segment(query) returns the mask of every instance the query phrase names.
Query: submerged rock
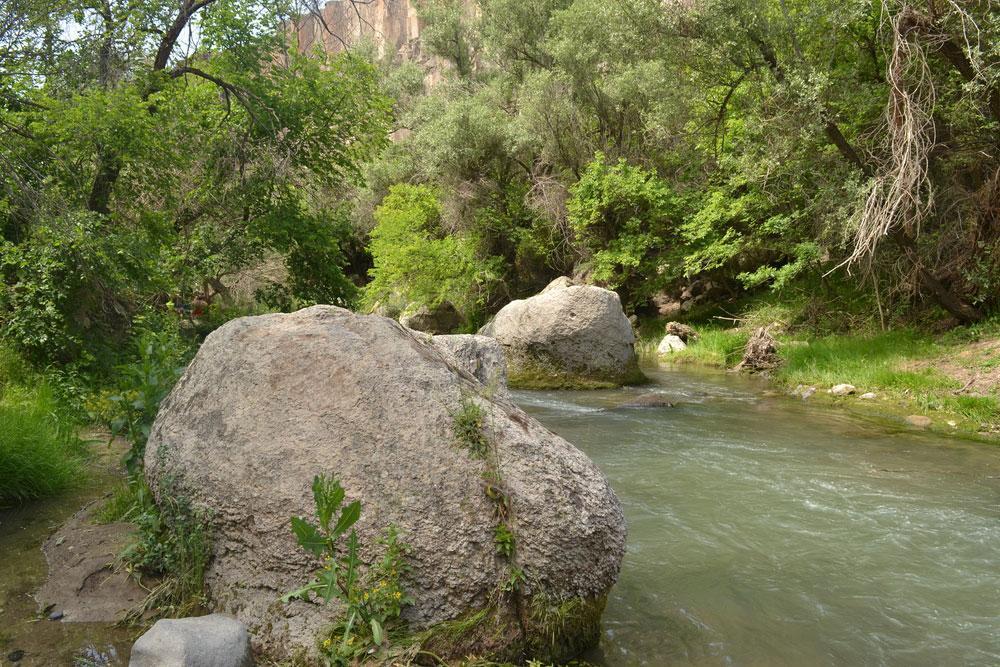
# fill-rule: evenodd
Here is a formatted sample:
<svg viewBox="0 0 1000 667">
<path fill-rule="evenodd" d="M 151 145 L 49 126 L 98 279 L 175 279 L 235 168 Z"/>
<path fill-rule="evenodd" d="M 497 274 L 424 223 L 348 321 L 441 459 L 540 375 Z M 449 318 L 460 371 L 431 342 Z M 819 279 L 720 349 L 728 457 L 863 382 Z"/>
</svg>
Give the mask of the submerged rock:
<svg viewBox="0 0 1000 667">
<path fill-rule="evenodd" d="M 933 424 L 932 419 L 926 416 L 920 415 L 909 415 L 904 419 L 907 423 L 918 428 L 927 429 Z"/>
<path fill-rule="evenodd" d="M 668 334 L 660 342 L 657 349 L 657 354 L 660 356 L 669 356 L 675 352 L 682 351 L 687 349 L 687 345 L 678 335 Z"/>
<path fill-rule="evenodd" d="M 175 619 L 160 619 L 136 641 L 132 648 L 128 667 L 250 667 L 254 664 L 249 635 L 244 624 L 231 616 L 220 614 L 212 614 L 207 616 Z"/>
<path fill-rule="evenodd" d="M 511 387 L 582 388 L 611 387 L 643 381 L 634 350 L 635 336 L 616 293 L 599 287 L 573 284 L 567 279 L 556 279 L 542 293 L 527 299 L 514 301 L 505 306 L 480 333 L 496 338 L 505 350 Z"/>
<path fill-rule="evenodd" d="M 645 394 L 629 400 L 616 407 L 623 409 L 631 409 L 638 408 L 642 409 L 659 408 L 671 408 L 675 405 L 664 396 L 659 394 Z"/>
<path fill-rule="evenodd" d="M 366 562 L 380 555 L 379 538 L 388 526 L 395 525 L 412 550 L 407 560 L 411 570 L 402 583 L 415 603 L 403 611 L 414 630 L 484 612 L 481 630 L 454 636 L 442 632 L 432 651 L 446 659 L 472 654 L 517 660 L 526 646 L 545 661 L 565 659 L 597 642 L 605 596 L 616 580 L 624 550 L 625 528 L 621 505 L 601 471 L 582 453 L 502 397 L 487 398 L 483 385 L 419 335 L 386 318 L 357 315 L 339 308 L 318 306 L 294 313 L 232 320 L 209 336 L 159 412 L 145 453 L 146 476 L 156 495 L 170 491 L 207 510 L 213 539 L 213 559 L 205 577 L 216 609 L 232 612 L 249 626 L 255 645 L 279 660 L 298 650 L 313 650 L 317 634 L 341 614 L 338 604 L 278 603 L 280 595 L 307 582 L 317 564 L 298 546 L 289 528 L 289 517 L 314 514 L 310 485 L 314 475 L 326 473 L 340 479 L 350 500 L 361 500 L 362 512 L 357 527 Z M 484 434 L 497 455 L 517 546 L 517 567 L 525 574 L 517 600 L 502 592 L 513 567 L 495 548 L 496 504 L 483 492 L 482 481 L 495 464 L 476 458 L 454 438 L 453 417 L 463 400 L 474 400 L 484 412 Z M 558 627 L 546 620 L 551 609 L 562 610 Z"/>
<path fill-rule="evenodd" d="M 464 319 L 452 303 L 445 301 L 432 308 L 424 305 L 411 312 L 404 312 L 400 319 L 400 323 L 407 328 L 431 334 L 449 334 L 459 329 L 464 323 Z"/>
</svg>

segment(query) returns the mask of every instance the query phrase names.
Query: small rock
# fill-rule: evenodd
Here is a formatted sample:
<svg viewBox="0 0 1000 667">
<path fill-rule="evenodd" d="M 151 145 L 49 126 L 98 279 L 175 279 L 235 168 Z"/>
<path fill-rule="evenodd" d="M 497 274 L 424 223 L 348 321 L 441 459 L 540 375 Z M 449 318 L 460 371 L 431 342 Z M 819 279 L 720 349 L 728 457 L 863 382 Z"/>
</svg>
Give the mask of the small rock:
<svg viewBox="0 0 1000 667">
<path fill-rule="evenodd" d="M 19 662 L 25 655 L 25 651 L 18 649 L 11 652 L 7 654 L 7 660 L 13 663 Z"/>
<path fill-rule="evenodd" d="M 844 396 L 849 395 L 855 393 L 856 389 L 853 385 L 847 384 L 838 384 L 833 387 L 829 390 L 832 395 L 839 396 Z"/>
<path fill-rule="evenodd" d="M 953 421 L 954 420 L 950 420 L 948 421 L 947 422 L 948 426 L 952 427 L 953 428 L 957 427 L 957 422 Z"/>
<path fill-rule="evenodd" d="M 49 621 L 56 621 L 61 620 L 64 616 L 64 611 L 55 611 L 50 613 L 48 617 Z"/>
<path fill-rule="evenodd" d="M 816 388 L 811 386 L 803 389 L 800 393 L 802 400 L 806 400 L 816 393 Z"/>
<path fill-rule="evenodd" d="M 675 352 L 686 350 L 687 346 L 686 344 L 678 335 L 667 334 L 661 341 L 657 349 L 657 355 L 669 355 Z"/>
<path fill-rule="evenodd" d="M 863 394 L 858 397 L 863 400 L 873 400 L 877 398 L 876 394 L 872 392 L 868 392 Z"/>
<path fill-rule="evenodd" d="M 252 667 L 253 661 L 249 635 L 245 626 L 235 618 L 222 614 L 213 614 L 201 617 L 159 620 L 133 644 L 129 667 Z"/>
<path fill-rule="evenodd" d="M 679 337 L 684 343 L 688 343 L 697 339 L 698 335 L 692 327 L 672 320 L 665 325 L 665 334 Z"/>
<path fill-rule="evenodd" d="M 650 408 L 671 408 L 675 405 L 663 395 L 655 394 L 644 394 L 628 401 L 618 406 L 620 408 L 641 408 L 645 409 Z"/>
<path fill-rule="evenodd" d="M 905 421 L 911 425 L 920 428 L 927 428 L 931 426 L 932 422 L 931 418 L 921 415 L 910 415 L 905 418 Z"/>
</svg>

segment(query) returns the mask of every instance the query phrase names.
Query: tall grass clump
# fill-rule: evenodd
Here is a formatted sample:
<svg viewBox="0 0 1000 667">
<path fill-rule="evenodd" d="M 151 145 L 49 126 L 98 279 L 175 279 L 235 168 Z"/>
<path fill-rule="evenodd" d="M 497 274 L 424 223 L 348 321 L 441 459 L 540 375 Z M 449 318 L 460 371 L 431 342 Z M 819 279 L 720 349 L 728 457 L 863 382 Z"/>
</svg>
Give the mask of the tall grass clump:
<svg viewBox="0 0 1000 667">
<path fill-rule="evenodd" d="M 931 369 L 907 369 L 907 361 L 931 357 L 934 352 L 934 343 L 928 338 L 910 330 L 900 330 L 859 337 L 828 337 L 811 340 L 807 345 L 792 346 L 784 345 L 779 348 L 784 362 L 775 377 L 789 385 L 850 383 L 866 390 L 880 389 L 920 393 L 950 388 L 956 383 Z"/>
<path fill-rule="evenodd" d="M 689 341 L 685 350 L 675 352 L 660 360 L 681 363 L 689 363 L 714 367 L 726 368 L 736 364 L 740 359 L 749 336 L 748 331 L 725 329 L 714 327 L 695 327 L 698 337 Z M 664 335 L 662 328 L 658 327 L 654 335 L 645 335 L 636 343 L 636 350 L 641 359 L 650 361 L 657 360 L 657 348 Z"/>
<path fill-rule="evenodd" d="M 85 450 L 84 444 L 75 434 L 75 424 L 60 411 L 58 403 L 51 390 L 45 383 L 32 387 L 7 384 L 0 386 L 0 504 L 17 503 L 58 493 L 74 485 L 80 478 Z"/>
</svg>

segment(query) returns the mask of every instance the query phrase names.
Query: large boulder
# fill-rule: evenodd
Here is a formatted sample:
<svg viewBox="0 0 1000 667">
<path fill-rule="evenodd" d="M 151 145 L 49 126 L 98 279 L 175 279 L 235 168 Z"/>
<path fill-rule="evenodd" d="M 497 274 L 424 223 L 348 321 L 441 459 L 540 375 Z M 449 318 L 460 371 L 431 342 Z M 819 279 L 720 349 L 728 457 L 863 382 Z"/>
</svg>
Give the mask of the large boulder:
<svg viewBox="0 0 1000 667">
<path fill-rule="evenodd" d="M 252 667 L 254 663 L 249 636 L 245 625 L 233 617 L 221 614 L 211 614 L 206 616 L 175 619 L 160 619 L 134 643 L 131 651 L 129 667 Z"/>
<path fill-rule="evenodd" d="M 333 474 L 363 507 L 357 529 L 367 562 L 379 556 L 378 538 L 389 525 L 396 525 L 412 550 L 404 587 L 416 602 L 403 613 L 414 629 L 430 628 L 434 654 L 458 658 L 473 654 L 516 660 L 525 648 L 547 660 L 561 660 L 597 642 L 603 601 L 617 576 L 624 549 L 625 531 L 622 508 L 604 476 L 583 453 L 539 424 L 502 396 L 491 396 L 484 386 L 424 337 L 384 317 L 357 315 L 337 307 L 317 306 L 291 314 L 242 318 L 228 323 L 210 335 L 158 413 L 145 454 L 146 477 L 155 494 L 177 493 L 208 513 L 213 537 L 213 559 L 205 577 L 215 607 L 234 614 L 249 626 L 257 648 L 278 659 L 315 646 L 317 633 L 329 626 L 342 610 L 299 601 L 283 606 L 277 598 L 307 581 L 318 563 L 295 544 L 288 522 L 291 515 L 312 516 L 311 479 L 320 473 Z M 495 542 L 497 503 L 485 494 L 483 482 L 496 467 L 511 508 L 510 519 L 516 539 L 516 564 L 497 553 Z M 495 455 L 477 459 L 455 436 L 456 414 L 470 399 L 481 407 L 486 438 Z M 444 621 L 476 619 L 462 633 L 434 632 Z M 515 568 L 525 574 L 515 593 L 503 592 Z"/>
<path fill-rule="evenodd" d="M 458 367 L 470 373 L 490 391 L 505 395 L 507 391 L 507 366 L 503 348 L 496 339 L 480 335 L 462 334 L 464 335 L 454 335 L 432 336 L 431 342 L 453 360 Z"/>
<path fill-rule="evenodd" d="M 525 388 L 594 388 L 618 386 L 640 382 L 644 379 L 639 369 L 634 348 L 634 332 L 615 292 L 594 286 L 573 284 L 569 279 L 559 278 L 552 282 L 539 295 L 509 303 L 479 333 L 497 338 L 506 352 L 510 386 Z"/>
<path fill-rule="evenodd" d="M 400 323 L 408 328 L 431 334 L 449 334 L 459 329 L 464 323 L 464 319 L 452 303 L 445 301 L 433 307 L 423 305 L 411 310 L 405 311 L 400 318 Z"/>
</svg>

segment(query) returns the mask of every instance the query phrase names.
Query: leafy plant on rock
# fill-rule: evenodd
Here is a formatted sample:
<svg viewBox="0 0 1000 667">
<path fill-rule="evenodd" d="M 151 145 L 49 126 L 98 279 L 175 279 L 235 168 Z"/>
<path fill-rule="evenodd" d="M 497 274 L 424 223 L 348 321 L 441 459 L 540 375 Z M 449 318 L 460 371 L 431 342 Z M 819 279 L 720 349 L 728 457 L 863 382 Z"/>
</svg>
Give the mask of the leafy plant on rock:
<svg viewBox="0 0 1000 667">
<path fill-rule="evenodd" d="M 317 524 L 301 517 L 291 517 L 291 527 L 300 547 L 322 560 L 323 566 L 306 585 L 283 596 L 282 601 L 287 603 L 294 599 L 308 600 L 315 595 L 325 604 L 337 598 L 345 607 L 344 615 L 321 645 L 323 654 L 330 665 L 348 665 L 389 646 L 388 634 L 399 626 L 402 608 L 413 602 L 402 589 L 399 578 L 406 570 L 405 558 L 410 548 L 400 540 L 397 528 L 390 526 L 381 541 L 383 552 L 382 558 L 371 564 L 363 563 L 359 539 L 353 527 L 361 516 L 361 502 L 356 500 L 345 504 L 346 492 L 337 479 L 324 475 L 317 475 L 312 484 Z"/>
</svg>

